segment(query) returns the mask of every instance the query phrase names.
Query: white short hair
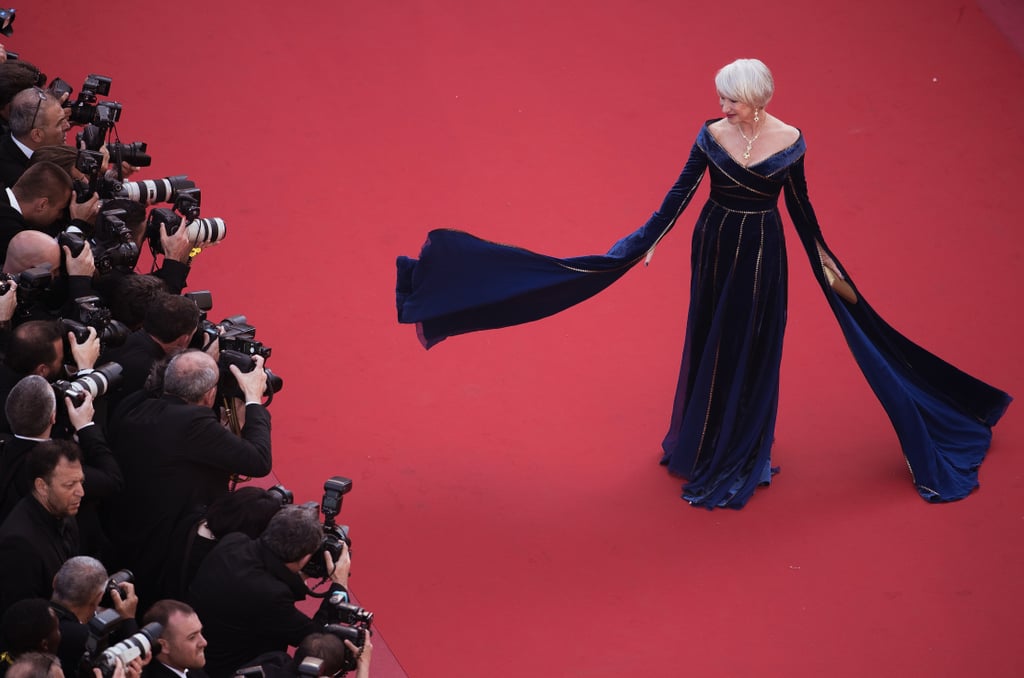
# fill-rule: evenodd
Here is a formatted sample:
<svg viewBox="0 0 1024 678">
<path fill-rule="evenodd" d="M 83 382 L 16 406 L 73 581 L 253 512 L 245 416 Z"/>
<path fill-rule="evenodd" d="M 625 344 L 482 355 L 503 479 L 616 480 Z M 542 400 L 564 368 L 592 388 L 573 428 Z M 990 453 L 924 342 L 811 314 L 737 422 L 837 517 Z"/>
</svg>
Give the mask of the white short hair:
<svg viewBox="0 0 1024 678">
<path fill-rule="evenodd" d="M 771 72 L 765 64 L 757 59 L 739 59 L 720 69 L 716 75 L 715 80 L 716 87 L 720 95 L 732 100 L 739 101 L 758 108 L 766 106 L 771 99 L 774 92 L 774 82 Z"/>
</svg>

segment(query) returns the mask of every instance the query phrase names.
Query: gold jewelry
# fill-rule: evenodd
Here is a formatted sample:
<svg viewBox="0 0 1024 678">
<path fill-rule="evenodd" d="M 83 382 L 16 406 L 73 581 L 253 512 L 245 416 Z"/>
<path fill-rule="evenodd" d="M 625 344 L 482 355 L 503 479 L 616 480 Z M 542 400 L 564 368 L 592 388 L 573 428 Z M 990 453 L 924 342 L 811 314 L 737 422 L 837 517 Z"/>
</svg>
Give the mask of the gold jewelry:
<svg viewBox="0 0 1024 678">
<path fill-rule="evenodd" d="M 743 154 L 743 159 L 748 160 L 750 156 L 753 143 L 757 140 L 761 132 L 759 131 L 755 133 L 752 138 L 748 138 L 743 132 L 740 124 L 737 124 L 737 128 L 742 137 L 746 142 L 746 148 Z"/>
</svg>

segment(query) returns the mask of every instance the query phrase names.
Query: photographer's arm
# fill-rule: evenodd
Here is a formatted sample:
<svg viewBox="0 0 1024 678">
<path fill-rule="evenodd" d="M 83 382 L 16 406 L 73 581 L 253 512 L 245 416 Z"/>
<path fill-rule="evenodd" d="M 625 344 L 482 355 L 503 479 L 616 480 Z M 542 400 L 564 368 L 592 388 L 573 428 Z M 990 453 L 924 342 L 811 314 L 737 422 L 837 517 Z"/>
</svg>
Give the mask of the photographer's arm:
<svg viewBox="0 0 1024 678">
<path fill-rule="evenodd" d="M 95 273 L 95 266 L 91 247 L 85 246 L 77 257 L 72 257 L 70 250 L 66 245 L 62 247 L 65 258 L 65 271 L 67 276 L 68 288 L 67 300 L 69 304 L 73 304 L 73 300 L 80 297 L 96 295 L 92 285 L 92 279 Z"/>
<path fill-rule="evenodd" d="M 83 454 L 84 491 L 87 496 L 93 499 L 103 499 L 120 493 L 124 487 L 124 480 L 120 467 L 107 443 L 101 427 L 94 425 L 93 420 L 94 411 L 91 396 L 87 395 L 81 406 L 75 409 L 69 397 L 64 399 L 70 420 L 76 431 Z"/>
<path fill-rule="evenodd" d="M 363 646 L 361 649 L 355 645 L 349 640 L 345 638 L 344 642 L 352 654 L 357 657 L 357 664 L 356 678 L 369 678 L 369 673 L 372 651 L 373 647 L 371 638 L 372 634 L 367 632 Z"/>
<path fill-rule="evenodd" d="M 192 247 L 187 235 L 187 229 L 179 227 L 173 235 L 167 235 L 165 224 L 160 224 L 160 237 L 161 245 L 164 255 L 161 267 L 153 273 L 165 282 L 172 293 L 179 294 L 186 286 L 187 276 L 190 270 L 190 255 Z"/>
<path fill-rule="evenodd" d="M 271 424 L 270 413 L 262 405 L 251 405 L 246 408 L 246 422 L 239 437 L 221 425 L 213 410 L 209 410 L 209 415 L 191 425 L 185 444 L 185 454 L 193 455 L 197 462 L 232 473 L 256 477 L 263 477 L 270 473 L 272 464 L 271 443 Z"/>
<path fill-rule="evenodd" d="M 161 265 L 157 270 L 153 272 L 153 275 L 163 280 L 169 291 L 173 294 L 180 294 L 187 287 L 187 277 L 190 271 L 190 265 L 186 263 L 165 257 Z"/>
<path fill-rule="evenodd" d="M 333 607 L 329 600 L 330 594 L 336 591 L 343 591 L 347 594 L 347 584 L 350 574 L 351 561 L 347 543 L 341 542 L 342 549 L 337 561 L 334 561 L 329 552 L 325 550 L 323 556 L 331 584 L 328 590 L 328 595 L 323 599 L 314 619 L 321 624 L 327 624 L 332 622 L 331 616 Z"/>
</svg>

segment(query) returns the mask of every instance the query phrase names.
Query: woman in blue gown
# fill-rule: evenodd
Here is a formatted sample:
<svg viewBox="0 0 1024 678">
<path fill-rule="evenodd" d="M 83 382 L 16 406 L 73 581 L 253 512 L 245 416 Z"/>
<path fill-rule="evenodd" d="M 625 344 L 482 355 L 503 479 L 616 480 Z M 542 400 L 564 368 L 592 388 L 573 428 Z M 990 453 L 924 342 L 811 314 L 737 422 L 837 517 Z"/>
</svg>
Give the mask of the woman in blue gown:
<svg viewBox="0 0 1024 678">
<path fill-rule="evenodd" d="M 685 167 L 660 207 L 641 228 L 616 243 L 605 255 L 558 259 L 449 230 L 432 230 L 418 260 L 399 256 L 397 295 L 399 321 L 417 324 L 421 341 L 428 348 L 451 335 L 527 322 L 555 313 L 598 293 L 651 253 L 672 227 L 706 173 L 710 176 L 710 195 L 699 216 L 692 237 L 690 301 L 681 370 L 661 463 L 686 480 L 682 496 L 695 506 L 742 508 L 758 485 L 768 483 L 772 474 L 770 455 L 778 406 L 779 372 L 787 308 L 787 259 L 778 199 L 780 191 L 807 256 L 857 362 L 892 421 L 917 490 L 928 501 L 959 500 L 977 487 L 977 470 L 991 442 L 991 430 L 1012 400 L 1007 394 L 976 379 L 922 349 L 887 325 L 863 298 L 825 242 L 808 197 L 804 172 L 805 144 L 801 132 L 765 112 L 774 87 L 770 72 L 760 60 L 742 59 L 725 66 L 715 78 L 724 117 L 702 125 Z"/>
</svg>

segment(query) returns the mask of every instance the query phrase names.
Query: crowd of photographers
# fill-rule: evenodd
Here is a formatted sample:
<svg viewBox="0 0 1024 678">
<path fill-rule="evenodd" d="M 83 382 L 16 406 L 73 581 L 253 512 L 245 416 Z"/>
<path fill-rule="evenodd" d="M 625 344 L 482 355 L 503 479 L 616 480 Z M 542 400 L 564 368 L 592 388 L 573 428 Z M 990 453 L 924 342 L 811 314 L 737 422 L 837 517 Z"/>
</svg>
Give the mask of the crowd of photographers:
<svg viewBox="0 0 1024 678">
<path fill-rule="evenodd" d="M 294 505 L 290 493 L 279 486 L 268 490 L 238 483 L 269 475 L 272 468 L 270 402 L 283 383 L 264 364 L 270 353 L 241 315 L 215 323 L 205 317 L 211 306 L 208 292 L 183 293 L 194 256 L 225 236 L 224 222 L 199 216 L 200 192 L 185 176 L 126 182 L 127 176 L 150 164 L 144 143 L 122 144 L 115 136 L 122 105 L 107 100 L 111 79 L 91 74 L 79 92 L 0 47 L 0 517 L 0 672 L 11 678 L 55 678 L 59 676 L 154 678 L 326 675 L 369 675 L 372 614 L 350 603 L 347 587 L 350 563 L 348 532 L 333 521 L 352 482 L 337 476 L 327 481 L 321 505 Z M 323 597 L 312 618 L 295 607 L 310 594 Z M 140 250 L 150 247 L 154 268 L 145 274 L 137 270 Z M 13 10 L 0 10 L 0 32 L 9 36 Z"/>
</svg>

